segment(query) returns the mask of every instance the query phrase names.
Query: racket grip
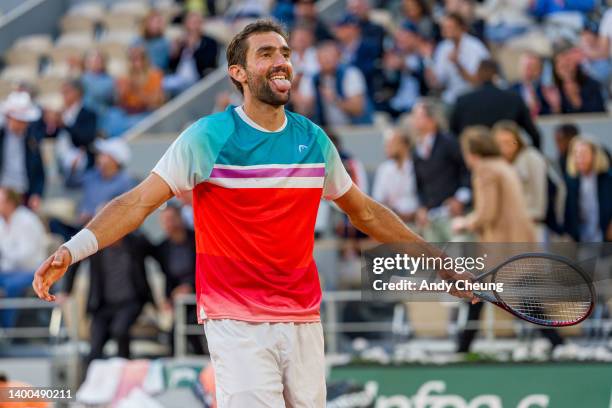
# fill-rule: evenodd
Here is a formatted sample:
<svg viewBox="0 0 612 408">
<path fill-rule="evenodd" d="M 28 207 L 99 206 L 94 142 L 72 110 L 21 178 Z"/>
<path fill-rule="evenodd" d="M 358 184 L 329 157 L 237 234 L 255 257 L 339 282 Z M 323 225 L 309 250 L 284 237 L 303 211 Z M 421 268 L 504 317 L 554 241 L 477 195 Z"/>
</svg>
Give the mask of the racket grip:
<svg viewBox="0 0 612 408">
<path fill-rule="evenodd" d="M 473 294 L 483 300 L 494 303 L 497 303 L 497 299 L 492 295 L 486 292 L 478 291 L 473 291 Z"/>
</svg>

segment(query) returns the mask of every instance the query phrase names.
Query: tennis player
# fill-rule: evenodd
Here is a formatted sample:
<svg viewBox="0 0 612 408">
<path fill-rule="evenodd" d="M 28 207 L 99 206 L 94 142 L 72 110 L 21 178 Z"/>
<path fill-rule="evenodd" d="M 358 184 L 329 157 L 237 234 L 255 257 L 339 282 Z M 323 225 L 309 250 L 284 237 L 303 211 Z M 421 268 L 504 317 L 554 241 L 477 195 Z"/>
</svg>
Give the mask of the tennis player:
<svg viewBox="0 0 612 408">
<path fill-rule="evenodd" d="M 199 322 L 203 323 L 216 375 L 218 408 L 297 407 L 325 407 L 326 396 L 323 334 L 319 313 L 321 290 L 313 255 L 315 218 L 321 197 L 335 202 L 350 218 L 353 225 L 380 242 L 423 242 L 421 238 L 408 229 L 398 217 L 355 187 L 343 166 L 338 153 L 324 132 L 306 118 L 285 110 L 284 105 L 289 101 L 293 71 L 286 35 L 276 23 L 261 20 L 248 25 L 234 37 L 227 50 L 228 70 L 232 81 L 244 96 L 244 104 L 200 119 L 180 135 L 141 184 L 111 202 L 81 231 L 57 250 L 36 272 L 33 287 L 40 298 L 53 302 L 49 289 L 65 272 L 69 266 L 108 246 L 136 228 L 159 206 L 174 195 L 192 192 L 197 246 L 196 291 Z"/>
</svg>

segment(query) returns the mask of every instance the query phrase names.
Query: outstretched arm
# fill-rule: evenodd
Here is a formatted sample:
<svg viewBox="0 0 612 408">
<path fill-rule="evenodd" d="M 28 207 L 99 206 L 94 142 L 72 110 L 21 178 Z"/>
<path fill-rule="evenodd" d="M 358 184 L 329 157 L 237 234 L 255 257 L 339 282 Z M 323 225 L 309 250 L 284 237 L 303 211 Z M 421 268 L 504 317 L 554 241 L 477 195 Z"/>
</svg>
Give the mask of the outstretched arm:
<svg viewBox="0 0 612 408">
<path fill-rule="evenodd" d="M 424 240 L 405 225 L 400 218 L 389 209 L 361 192 L 354 184 L 347 192 L 339 198 L 334 201 L 347 215 L 354 226 L 377 241 L 384 243 L 414 243 L 427 244 Z"/>
<path fill-rule="evenodd" d="M 445 257 L 444 252 L 428 243 L 404 224 L 399 217 L 390 210 L 366 195 L 354 185 L 345 194 L 334 201 L 348 216 L 354 226 L 374 239 L 382 243 L 406 243 L 418 245 L 418 253 L 434 257 Z M 445 279 L 471 279 L 468 274 L 459 274 L 451 270 L 440 270 L 439 275 Z M 460 297 L 474 298 L 471 292 L 458 292 L 452 293 Z"/>
<path fill-rule="evenodd" d="M 133 189 L 111 201 L 85 227 L 95 236 L 98 250 L 105 248 L 131 232 L 140 226 L 147 216 L 163 203 L 173 196 L 171 189 L 161 177 L 153 173 Z M 54 301 L 55 297 L 49 294 L 50 287 L 61 278 L 73 261 L 71 252 L 63 245 L 43 263 L 36 272 L 33 283 L 33 287 L 39 298 L 49 301 Z"/>
</svg>

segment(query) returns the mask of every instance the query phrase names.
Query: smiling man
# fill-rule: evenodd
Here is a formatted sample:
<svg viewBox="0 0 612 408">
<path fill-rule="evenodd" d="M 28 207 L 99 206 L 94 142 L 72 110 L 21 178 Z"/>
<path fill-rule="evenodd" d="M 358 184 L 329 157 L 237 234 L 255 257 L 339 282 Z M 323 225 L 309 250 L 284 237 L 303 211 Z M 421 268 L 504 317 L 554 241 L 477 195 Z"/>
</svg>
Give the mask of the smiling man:
<svg viewBox="0 0 612 408">
<path fill-rule="evenodd" d="M 198 120 L 173 143 L 146 180 L 134 189 L 112 201 L 78 234 L 62 246 L 37 271 L 33 285 L 39 297 L 53 302 L 49 287 L 62 276 L 69 265 L 109 245 L 140 225 L 151 212 L 174 195 L 192 191 L 196 234 L 196 287 L 199 321 L 203 323 L 216 375 L 218 408 L 297 407 L 324 407 L 326 392 L 323 335 L 319 311 L 321 291 L 313 255 L 315 217 L 321 197 L 335 201 L 349 216 L 354 225 L 380 242 L 423 242 L 390 211 L 365 195 L 355 187 L 343 166 L 338 153 L 324 132 L 307 119 L 283 109 L 289 100 L 293 71 L 286 36 L 279 26 L 269 21 L 258 21 L 249 25 L 233 39 L 227 50 L 229 76 L 244 96 L 244 104 Z"/>
</svg>

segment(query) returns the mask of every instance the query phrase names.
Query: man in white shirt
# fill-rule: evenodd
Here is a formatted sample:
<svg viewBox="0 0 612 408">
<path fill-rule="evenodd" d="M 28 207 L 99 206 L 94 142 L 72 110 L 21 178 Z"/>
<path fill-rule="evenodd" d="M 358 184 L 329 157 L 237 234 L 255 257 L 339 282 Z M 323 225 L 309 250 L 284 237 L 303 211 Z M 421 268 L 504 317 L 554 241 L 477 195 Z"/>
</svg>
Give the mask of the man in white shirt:
<svg viewBox="0 0 612 408">
<path fill-rule="evenodd" d="M 21 204 L 21 195 L 8 188 L 0 188 L 0 296 L 13 297 L 22 296 L 26 289 L 30 287 L 36 268 L 46 258 L 46 232 L 41 222 L 35 214 Z M 14 326 L 15 312 L 7 310 L 0 314 L 2 327 L 9 327 Z"/>
<path fill-rule="evenodd" d="M 475 37 L 467 33 L 465 20 L 459 14 L 449 13 L 442 20 L 441 26 L 444 39 L 438 46 L 433 57 L 433 70 L 430 75 L 431 86 L 443 88 L 442 99 L 447 104 L 453 104 L 458 96 L 469 90 L 476 80 L 476 73 L 481 61 L 489 56 L 489 52 L 483 43 Z"/>
<path fill-rule="evenodd" d="M 375 178 L 372 195 L 374 199 L 388 206 L 401 218 L 406 222 L 414 221 L 414 217 L 419 205 L 413 164 L 410 155 L 411 144 L 408 132 L 400 128 L 396 128 L 391 131 L 386 138 L 385 145 L 385 149 L 388 159 L 378 167 Z"/>
</svg>

